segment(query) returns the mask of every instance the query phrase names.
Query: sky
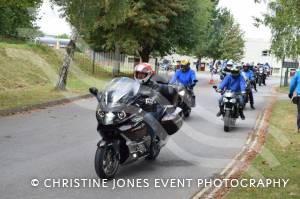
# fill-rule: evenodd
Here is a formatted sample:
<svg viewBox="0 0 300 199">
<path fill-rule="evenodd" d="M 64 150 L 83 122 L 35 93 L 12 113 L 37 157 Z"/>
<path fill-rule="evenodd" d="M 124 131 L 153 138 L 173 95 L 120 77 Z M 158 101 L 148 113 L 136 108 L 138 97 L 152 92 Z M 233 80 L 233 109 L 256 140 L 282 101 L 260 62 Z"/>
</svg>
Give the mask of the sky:
<svg viewBox="0 0 300 199">
<path fill-rule="evenodd" d="M 58 7 L 54 7 L 54 9 L 51 8 L 51 3 L 50 5 L 49 0 L 43 0 L 43 4 L 40 9 L 39 12 L 39 16 L 41 19 L 37 21 L 37 24 L 43 32 L 47 35 L 60 35 L 65 33 L 70 35 L 71 31 L 70 25 L 66 22 L 66 20 L 60 17 L 60 13 Z"/>
<path fill-rule="evenodd" d="M 256 4 L 255 5 L 254 0 L 220 0 L 219 7 L 226 7 L 230 10 L 234 17 L 237 22 L 241 25 L 241 29 L 245 32 L 245 38 L 255 38 L 270 39 L 271 35 L 270 31 L 268 28 L 261 26 L 257 28 L 252 24 L 254 23 L 253 16 L 259 17 L 260 16 L 267 11 L 267 7 L 266 3 Z M 39 15 L 41 19 L 37 21 L 37 25 L 41 28 L 42 31 L 48 35 L 57 35 L 66 33 L 70 35 L 71 29 L 70 31 L 70 26 L 65 19 L 60 18 L 59 12 L 57 7 L 51 8 L 51 5 L 48 0 L 44 0 L 44 2 L 40 10 Z"/>
<path fill-rule="evenodd" d="M 220 0 L 219 5 L 221 7 L 226 7 L 230 10 L 234 17 L 236 21 L 240 24 L 241 28 L 245 33 L 245 37 L 248 38 L 254 38 L 269 39 L 271 38 L 271 34 L 270 29 L 264 26 L 260 26 L 259 28 L 256 27 L 252 24 L 254 23 L 253 16 L 257 17 L 261 17 L 263 13 L 267 13 L 267 7 L 266 0 L 259 4 L 255 3 L 254 4 L 254 0 Z"/>
</svg>

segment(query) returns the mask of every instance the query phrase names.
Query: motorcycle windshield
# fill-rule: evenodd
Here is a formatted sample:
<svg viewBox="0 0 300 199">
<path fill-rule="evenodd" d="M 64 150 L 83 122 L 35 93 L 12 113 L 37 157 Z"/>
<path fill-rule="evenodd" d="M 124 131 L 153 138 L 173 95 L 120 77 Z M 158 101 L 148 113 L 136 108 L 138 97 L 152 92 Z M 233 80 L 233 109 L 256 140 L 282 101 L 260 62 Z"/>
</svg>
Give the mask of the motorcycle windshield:
<svg viewBox="0 0 300 199">
<path fill-rule="evenodd" d="M 171 85 L 173 85 L 179 87 L 185 87 L 180 81 L 176 80 L 176 82 Z"/>
<path fill-rule="evenodd" d="M 123 78 L 116 78 L 111 81 L 106 87 L 102 93 L 100 97 L 99 103 L 101 107 L 110 108 L 112 108 L 120 106 L 127 104 L 137 96 L 140 86 L 139 82 L 132 79 L 125 77 L 121 77 Z"/>
</svg>

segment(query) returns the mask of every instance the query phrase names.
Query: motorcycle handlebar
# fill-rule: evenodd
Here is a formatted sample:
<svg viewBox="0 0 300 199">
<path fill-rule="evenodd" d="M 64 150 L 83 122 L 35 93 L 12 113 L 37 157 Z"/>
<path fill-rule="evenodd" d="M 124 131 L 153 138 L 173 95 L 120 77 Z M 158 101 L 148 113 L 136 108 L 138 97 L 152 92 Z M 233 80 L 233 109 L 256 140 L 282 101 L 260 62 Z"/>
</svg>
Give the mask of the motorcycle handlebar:
<svg viewBox="0 0 300 199">
<path fill-rule="evenodd" d="M 218 86 L 213 86 L 213 88 L 217 93 L 221 93 L 221 95 L 224 91 L 221 90 L 216 87 Z"/>
</svg>

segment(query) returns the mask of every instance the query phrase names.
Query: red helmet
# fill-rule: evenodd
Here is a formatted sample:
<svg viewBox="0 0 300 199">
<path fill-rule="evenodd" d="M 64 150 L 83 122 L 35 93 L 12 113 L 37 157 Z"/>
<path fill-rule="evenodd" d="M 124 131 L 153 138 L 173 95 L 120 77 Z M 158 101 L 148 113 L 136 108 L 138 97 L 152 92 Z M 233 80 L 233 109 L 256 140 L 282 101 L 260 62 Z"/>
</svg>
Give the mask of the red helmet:
<svg viewBox="0 0 300 199">
<path fill-rule="evenodd" d="M 146 83 L 150 80 L 151 76 L 155 73 L 154 72 L 150 64 L 148 63 L 141 63 L 139 64 L 135 67 L 134 78 L 140 82 L 141 83 Z"/>
<path fill-rule="evenodd" d="M 245 63 L 243 66 L 243 69 L 247 71 L 248 70 L 249 70 L 251 65 L 249 63 Z"/>
</svg>

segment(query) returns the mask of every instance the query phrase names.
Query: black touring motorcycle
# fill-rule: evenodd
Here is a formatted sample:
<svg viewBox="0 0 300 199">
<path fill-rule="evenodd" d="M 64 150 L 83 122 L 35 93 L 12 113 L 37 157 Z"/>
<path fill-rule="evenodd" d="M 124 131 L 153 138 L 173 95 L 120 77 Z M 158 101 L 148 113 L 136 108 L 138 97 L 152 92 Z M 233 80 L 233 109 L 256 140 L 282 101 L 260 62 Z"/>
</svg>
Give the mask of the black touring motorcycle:
<svg viewBox="0 0 300 199">
<path fill-rule="evenodd" d="M 183 111 L 183 113 L 184 117 L 188 118 L 190 116 L 192 108 L 196 107 L 196 98 L 192 88 L 186 87 L 182 84 L 181 83 L 177 83 L 177 84 L 172 85 L 177 91 L 179 97 L 178 98 L 178 107 L 180 107 Z M 198 82 L 196 79 L 194 83 Z"/>
<path fill-rule="evenodd" d="M 90 88 L 90 92 L 98 99 L 98 106 L 96 112 L 96 117 L 98 122 L 98 126 L 97 130 L 102 138 L 97 145 L 97 150 L 95 156 L 95 169 L 98 176 L 105 179 L 113 179 L 120 165 L 131 163 L 142 158 L 153 160 L 159 155 L 160 150 L 166 143 L 167 137 L 177 132 L 182 125 L 182 110 L 171 103 L 162 105 L 163 109 L 160 112 L 160 120 L 158 122 L 160 128 L 153 140 L 149 134 L 147 124 L 144 117 L 147 112 L 141 108 L 143 104 L 150 104 L 155 102 L 152 99 L 142 95 L 140 91 L 143 87 L 138 82 L 129 78 L 124 77 L 113 79 L 104 91 L 100 92 L 95 88 Z M 164 90 L 171 100 L 176 101 L 176 92 L 170 92 L 171 87 Z"/>
<path fill-rule="evenodd" d="M 240 115 L 239 110 L 239 106 L 236 93 L 229 90 L 223 91 L 219 91 L 217 88 L 217 86 L 213 86 L 216 92 L 221 93 L 221 94 L 223 97 L 221 102 L 224 107 L 223 119 L 224 123 L 224 130 L 225 132 L 229 132 L 231 128 L 235 126 L 236 125 L 236 121 L 239 117 Z"/>
</svg>

